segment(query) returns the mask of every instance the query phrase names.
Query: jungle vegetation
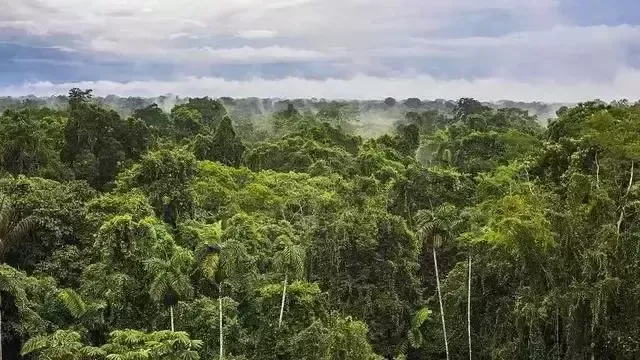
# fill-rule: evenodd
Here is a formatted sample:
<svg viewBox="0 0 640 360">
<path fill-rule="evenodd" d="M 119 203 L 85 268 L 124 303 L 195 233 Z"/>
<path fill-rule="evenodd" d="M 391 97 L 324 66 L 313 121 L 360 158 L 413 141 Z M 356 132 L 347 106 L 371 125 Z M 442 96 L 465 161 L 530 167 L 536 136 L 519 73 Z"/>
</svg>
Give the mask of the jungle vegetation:
<svg viewBox="0 0 640 360">
<path fill-rule="evenodd" d="M 190 98 L 166 110 L 156 104 L 137 104 L 125 115 L 96 100 L 90 90 L 72 89 L 56 108 L 34 100 L 15 103 L 0 115 L 0 358 L 4 360 L 263 359 L 640 359 L 640 188 L 635 174 L 640 166 L 640 105 L 624 101 L 606 103 L 595 101 L 560 108 L 548 124 L 518 107 L 491 107 L 467 97 L 438 109 L 420 109 L 420 99 L 379 101 L 376 106 L 402 114 L 397 121 L 389 120 L 389 133 L 362 137 L 358 108 L 344 102 L 327 102 L 312 111 L 290 102 L 257 118 L 230 99 Z"/>
</svg>

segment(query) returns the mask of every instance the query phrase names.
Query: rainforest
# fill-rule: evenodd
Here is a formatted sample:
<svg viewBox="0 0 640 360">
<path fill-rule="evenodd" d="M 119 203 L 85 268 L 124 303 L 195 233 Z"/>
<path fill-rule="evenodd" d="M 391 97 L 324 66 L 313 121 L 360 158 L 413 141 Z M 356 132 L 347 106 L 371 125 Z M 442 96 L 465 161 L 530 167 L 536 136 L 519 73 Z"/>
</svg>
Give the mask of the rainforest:
<svg viewBox="0 0 640 360">
<path fill-rule="evenodd" d="M 249 98 L 99 98 L 88 89 L 72 88 L 65 97 L 0 98 L 0 360 L 201 360 L 548 359 L 640 359 L 640 182 L 640 103 L 591 101 L 569 104 L 484 103 L 467 97 L 456 101 L 389 98 L 377 101 L 280 100 Z"/>
</svg>

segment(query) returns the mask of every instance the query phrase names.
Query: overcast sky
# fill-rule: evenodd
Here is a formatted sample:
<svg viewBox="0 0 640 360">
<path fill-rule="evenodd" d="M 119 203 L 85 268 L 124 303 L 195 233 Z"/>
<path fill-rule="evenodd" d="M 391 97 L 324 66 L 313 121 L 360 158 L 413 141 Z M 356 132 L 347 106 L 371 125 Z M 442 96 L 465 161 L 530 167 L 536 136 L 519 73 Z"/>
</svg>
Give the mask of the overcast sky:
<svg viewBox="0 0 640 360">
<path fill-rule="evenodd" d="M 165 94 L 227 96 L 361 98 L 406 97 L 415 96 L 428 99 L 470 96 L 485 100 L 511 99 L 516 100 L 575 101 L 597 98 L 608 100 L 619 98 L 640 99 L 640 0 L 211 0 L 3 0 L 0 10 L 0 95 L 45 95 L 65 92 L 72 87 L 93 88 L 99 94 L 137 95 L 146 96 Z"/>
</svg>

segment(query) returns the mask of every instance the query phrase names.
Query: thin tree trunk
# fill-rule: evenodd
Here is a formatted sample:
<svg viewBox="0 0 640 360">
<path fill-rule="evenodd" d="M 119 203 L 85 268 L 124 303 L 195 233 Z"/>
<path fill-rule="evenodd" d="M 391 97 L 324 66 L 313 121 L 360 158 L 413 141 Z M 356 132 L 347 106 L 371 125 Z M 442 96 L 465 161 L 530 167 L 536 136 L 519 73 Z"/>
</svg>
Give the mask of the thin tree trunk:
<svg viewBox="0 0 640 360">
<path fill-rule="evenodd" d="M 592 310 L 591 328 L 590 339 L 591 360 L 595 360 L 596 359 L 595 352 L 595 345 L 596 347 L 595 341 L 594 330 L 596 323 L 595 315 L 592 313 L 596 312 Z"/>
<path fill-rule="evenodd" d="M 556 339 L 556 355 L 557 360 L 560 360 L 560 335 L 559 326 L 560 328 L 559 321 L 560 321 L 559 312 L 558 308 L 556 308 L 556 324 L 555 329 L 556 335 L 555 333 Z"/>
<path fill-rule="evenodd" d="M 630 191 L 633 183 L 634 175 L 634 161 L 631 162 L 630 175 L 629 182 L 624 196 L 624 200 L 617 224 L 617 238 L 619 239 L 620 235 L 620 231 L 622 222 L 624 217 L 626 204 L 626 199 L 629 194 Z"/>
<path fill-rule="evenodd" d="M 2 337 L 2 296 L 0 292 L 0 360 L 2 360 L 3 356 Z"/>
<path fill-rule="evenodd" d="M 630 172 L 630 176 L 628 186 L 626 190 L 625 196 L 629 196 L 628 195 L 631 189 L 633 183 L 634 173 L 634 161 L 632 161 L 631 164 Z"/>
<path fill-rule="evenodd" d="M 218 297 L 219 303 L 219 359 L 222 360 L 223 358 L 223 329 L 222 298 L 220 292 Z"/>
<path fill-rule="evenodd" d="M 596 184 L 599 189 L 599 180 L 600 167 L 598 159 L 598 155 L 597 151 L 595 155 L 596 171 Z"/>
<path fill-rule="evenodd" d="M 174 326 L 174 309 L 172 304 L 170 307 L 171 329 L 172 333 L 173 332 L 175 331 Z"/>
<path fill-rule="evenodd" d="M 471 253 L 468 253 L 468 289 L 467 310 L 467 324 L 468 340 L 468 344 L 469 360 L 473 359 L 472 358 L 472 351 L 471 328 L 471 270 L 472 262 Z"/>
<path fill-rule="evenodd" d="M 447 360 L 449 360 L 448 340 L 447 337 L 446 329 L 444 312 L 442 299 L 441 292 L 437 260 L 436 250 L 435 247 L 432 250 L 433 254 L 435 273 L 436 277 L 437 289 L 438 296 L 440 309 L 442 324 L 444 338 L 446 357 Z"/>
<path fill-rule="evenodd" d="M 283 288 L 281 304 L 279 316 L 279 319 L 278 328 L 280 328 L 282 323 L 286 296 L 286 294 L 287 282 L 288 278 L 286 273 L 285 276 L 283 284 Z"/>
</svg>

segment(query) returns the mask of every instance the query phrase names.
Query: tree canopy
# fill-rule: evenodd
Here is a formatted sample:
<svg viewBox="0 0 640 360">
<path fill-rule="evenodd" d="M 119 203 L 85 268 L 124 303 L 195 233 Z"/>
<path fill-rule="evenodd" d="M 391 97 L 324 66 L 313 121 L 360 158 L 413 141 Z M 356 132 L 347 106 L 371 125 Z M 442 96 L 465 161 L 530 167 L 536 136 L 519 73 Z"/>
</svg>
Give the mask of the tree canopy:
<svg viewBox="0 0 640 360">
<path fill-rule="evenodd" d="M 388 98 L 375 102 L 191 98 L 169 106 L 133 100 L 124 114 L 108 107 L 89 90 L 71 89 L 63 105 L 54 109 L 37 102 L 6 109 L 0 116 L 0 339 L 2 359 L 168 359 L 322 359 L 460 359 L 470 357 L 485 359 L 640 359 L 639 285 L 640 265 L 640 188 L 637 183 L 640 154 L 640 105 L 623 101 L 611 103 L 589 102 L 561 109 L 545 128 L 534 114 L 515 108 L 500 108 L 465 97 L 456 102 Z M 378 136 L 365 136 L 360 125 L 371 109 L 398 116 L 388 120 L 388 132 Z"/>
</svg>

